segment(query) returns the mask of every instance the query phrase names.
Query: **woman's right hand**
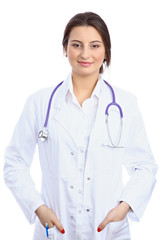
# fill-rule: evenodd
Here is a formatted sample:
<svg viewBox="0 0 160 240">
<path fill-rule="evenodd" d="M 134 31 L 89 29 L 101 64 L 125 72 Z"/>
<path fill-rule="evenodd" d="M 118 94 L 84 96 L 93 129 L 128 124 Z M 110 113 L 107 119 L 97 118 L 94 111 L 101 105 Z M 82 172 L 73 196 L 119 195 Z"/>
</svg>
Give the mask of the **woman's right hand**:
<svg viewBox="0 0 160 240">
<path fill-rule="evenodd" d="M 43 205 L 39 207 L 35 212 L 39 219 L 41 223 L 44 227 L 46 227 L 46 223 L 48 224 L 48 228 L 53 228 L 55 225 L 59 231 L 64 234 L 65 232 L 65 231 L 62 224 L 60 222 L 54 212 L 46 206 L 44 205 Z"/>
</svg>

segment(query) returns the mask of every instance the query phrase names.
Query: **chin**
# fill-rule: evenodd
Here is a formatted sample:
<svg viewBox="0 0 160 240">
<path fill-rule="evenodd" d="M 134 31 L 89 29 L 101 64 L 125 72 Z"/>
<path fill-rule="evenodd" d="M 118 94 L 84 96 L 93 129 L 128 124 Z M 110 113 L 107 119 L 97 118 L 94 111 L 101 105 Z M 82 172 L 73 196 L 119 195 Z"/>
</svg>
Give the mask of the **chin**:
<svg viewBox="0 0 160 240">
<path fill-rule="evenodd" d="M 98 71 L 90 71 L 89 69 L 85 69 L 82 71 L 73 71 L 75 74 L 83 77 L 88 77 L 96 74 L 99 75 L 99 68 Z"/>
</svg>

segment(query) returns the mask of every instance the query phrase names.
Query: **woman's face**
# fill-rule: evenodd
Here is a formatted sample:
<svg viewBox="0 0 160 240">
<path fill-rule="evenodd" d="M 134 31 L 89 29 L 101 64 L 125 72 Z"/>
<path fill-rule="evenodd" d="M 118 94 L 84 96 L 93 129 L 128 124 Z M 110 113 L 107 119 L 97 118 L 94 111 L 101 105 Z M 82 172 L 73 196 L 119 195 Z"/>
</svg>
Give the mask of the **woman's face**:
<svg viewBox="0 0 160 240">
<path fill-rule="evenodd" d="M 98 77 L 99 73 L 99 70 L 103 63 L 105 56 L 105 47 L 102 40 L 101 36 L 95 28 L 91 26 L 78 26 L 76 27 L 75 27 L 71 30 L 66 51 L 67 56 L 72 68 L 72 74 L 75 75 L 86 77 L 88 76 L 95 75 Z"/>
</svg>

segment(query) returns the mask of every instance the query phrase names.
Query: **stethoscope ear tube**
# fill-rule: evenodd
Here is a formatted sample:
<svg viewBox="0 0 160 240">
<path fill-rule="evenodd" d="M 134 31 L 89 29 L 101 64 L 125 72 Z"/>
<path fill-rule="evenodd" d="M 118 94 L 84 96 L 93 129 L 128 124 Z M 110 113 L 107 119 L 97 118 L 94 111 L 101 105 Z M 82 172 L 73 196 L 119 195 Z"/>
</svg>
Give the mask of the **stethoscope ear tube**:
<svg viewBox="0 0 160 240">
<path fill-rule="evenodd" d="M 112 106 L 116 106 L 118 109 L 120 114 L 121 120 L 123 117 L 123 112 L 121 106 L 115 102 L 112 102 L 106 107 L 105 114 L 107 117 L 109 114 L 109 108 Z"/>
<path fill-rule="evenodd" d="M 123 146 L 119 146 L 120 141 L 122 136 L 123 120 L 124 119 L 120 118 L 120 131 L 118 135 L 119 135 L 119 137 L 117 136 L 118 137 L 117 142 L 118 143 L 114 144 L 112 139 L 109 127 L 108 119 L 109 115 L 106 115 L 106 123 L 107 129 L 109 140 L 111 144 L 110 146 L 109 144 L 106 146 L 113 148 L 125 148 Z"/>
<path fill-rule="evenodd" d="M 122 134 L 123 120 L 123 112 L 121 107 L 116 101 L 115 95 L 114 91 L 112 87 L 109 83 L 104 80 L 103 80 L 107 86 L 108 86 L 111 91 L 112 97 L 112 102 L 109 104 L 107 106 L 105 110 L 106 120 L 107 130 L 109 138 L 111 145 L 108 145 L 109 147 L 114 148 L 122 148 L 124 147 L 119 147 L 119 145 L 121 138 Z M 113 106 L 117 107 L 120 115 L 120 131 L 119 136 L 117 142 L 117 144 L 114 144 L 112 139 L 108 124 L 109 110 L 109 109 L 112 105 Z"/>
</svg>

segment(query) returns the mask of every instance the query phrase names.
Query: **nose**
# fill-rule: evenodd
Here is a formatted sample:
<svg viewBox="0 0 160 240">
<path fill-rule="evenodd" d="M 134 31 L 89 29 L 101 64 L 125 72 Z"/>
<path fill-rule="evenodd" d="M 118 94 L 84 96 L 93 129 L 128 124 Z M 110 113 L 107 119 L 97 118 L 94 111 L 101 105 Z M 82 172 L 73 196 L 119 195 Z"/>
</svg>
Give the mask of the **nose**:
<svg viewBox="0 0 160 240">
<path fill-rule="evenodd" d="M 88 59 L 89 57 L 89 50 L 87 46 L 84 46 L 82 49 L 81 54 L 81 58 L 84 59 Z"/>
</svg>

